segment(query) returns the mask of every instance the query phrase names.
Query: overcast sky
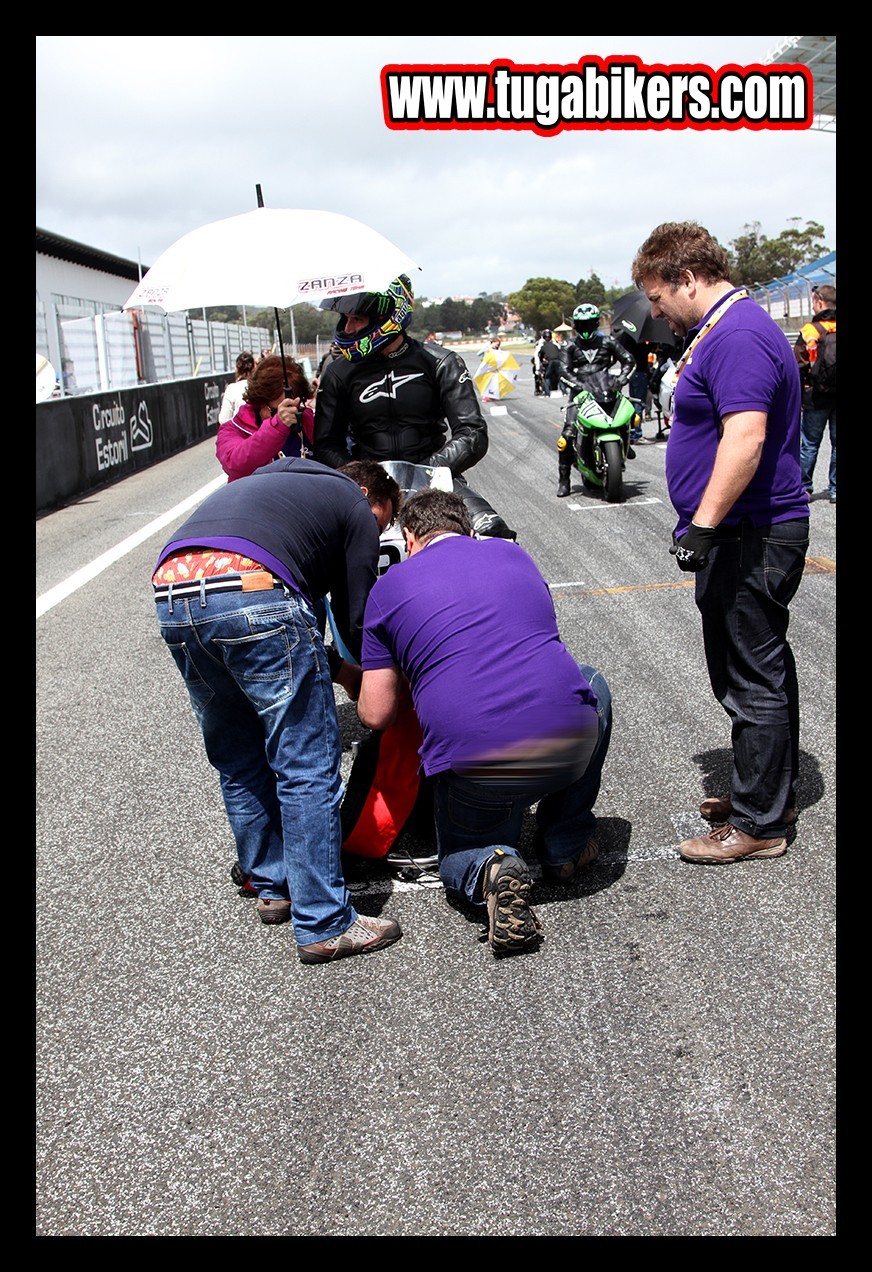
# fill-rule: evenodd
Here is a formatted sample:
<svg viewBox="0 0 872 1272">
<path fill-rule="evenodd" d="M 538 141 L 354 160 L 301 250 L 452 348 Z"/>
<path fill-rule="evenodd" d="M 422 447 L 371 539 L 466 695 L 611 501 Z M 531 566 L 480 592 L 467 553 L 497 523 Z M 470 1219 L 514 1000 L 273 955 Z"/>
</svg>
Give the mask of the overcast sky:
<svg viewBox="0 0 872 1272">
<path fill-rule="evenodd" d="M 756 220 L 767 237 L 777 237 L 795 217 L 823 224 L 827 249 L 836 249 L 836 135 L 815 130 L 566 130 L 547 138 L 528 130 L 402 130 L 390 129 L 384 121 L 380 76 L 383 66 L 486 65 L 503 58 L 519 65 L 570 67 L 581 59 L 632 54 L 647 64 L 721 66 L 760 63 L 786 36 L 332 36 L 44 36 L 36 38 L 36 223 L 40 228 L 149 266 L 176 239 L 203 224 L 253 209 L 259 182 L 267 206 L 331 210 L 357 218 L 391 239 L 421 265 L 414 290 L 429 299 L 518 290 L 529 277 L 548 276 L 575 282 L 595 271 L 607 286 L 629 284 L 632 256 L 651 229 L 663 220 L 699 220 L 726 246 Z"/>
</svg>

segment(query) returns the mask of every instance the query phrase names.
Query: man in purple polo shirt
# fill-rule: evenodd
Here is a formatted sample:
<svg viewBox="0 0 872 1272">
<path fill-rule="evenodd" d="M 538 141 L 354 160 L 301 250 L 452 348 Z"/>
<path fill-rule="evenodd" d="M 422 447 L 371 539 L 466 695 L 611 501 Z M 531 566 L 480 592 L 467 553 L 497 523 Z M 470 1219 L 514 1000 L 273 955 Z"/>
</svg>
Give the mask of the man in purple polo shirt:
<svg viewBox="0 0 872 1272">
<path fill-rule="evenodd" d="M 730 795 L 704 799 L 699 812 L 714 825 L 709 834 L 681 842 L 678 853 L 689 862 L 722 863 L 783 856 L 796 814 L 799 723 L 798 687 L 794 658 L 787 636 L 790 604 L 801 580 L 808 543 L 808 501 L 800 473 L 800 380 L 788 338 L 764 310 L 729 281 L 728 256 L 707 230 L 692 221 L 658 225 L 638 251 L 632 265 L 633 282 L 648 296 L 654 318 L 663 317 L 686 344 L 679 365 L 665 466 L 669 495 L 678 516 L 671 549 L 681 569 L 695 572 L 695 601 L 701 613 L 705 653 L 712 690 L 731 720 L 733 767 Z"/>
<path fill-rule="evenodd" d="M 561 640 L 549 587 L 530 556 L 515 543 L 500 539 L 475 539 L 464 500 L 454 493 L 428 488 L 410 497 L 398 516 L 409 556 L 380 577 L 370 593 L 365 610 L 358 713 L 364 725 L 383 730 L 393 721 L 407 682 L 424 737 L 420 753 L 424 774 L 432 780 L 440 876 L 448 894 L 487 912 L 490 942 L 495 956 L 536 948 L 542 927 L 530 905 L 531 875 L 516 850 L 526 808 L 536 802 L 543 878 L 550 885 L 574 884 L 596 858 L 594 806 L 611 730 L 610 691 L 600 671 L 576 662 Z"/>
</svg>

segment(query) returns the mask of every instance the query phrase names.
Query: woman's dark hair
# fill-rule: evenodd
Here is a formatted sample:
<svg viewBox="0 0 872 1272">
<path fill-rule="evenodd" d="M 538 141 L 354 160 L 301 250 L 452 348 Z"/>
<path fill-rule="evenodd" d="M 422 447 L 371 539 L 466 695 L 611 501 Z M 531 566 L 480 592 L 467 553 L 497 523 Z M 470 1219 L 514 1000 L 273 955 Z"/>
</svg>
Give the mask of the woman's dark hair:
<svg viewBox="0 0 872 1272">
<path fill-rule="evenodd" d="M 313 392 L 301 365 L 292 359 L 285 357 L 284 364 L 278 355 L 270 355 L 263 358 L 258 362 L 249 376 L 243 399 L 257 409 L 262 406 L 271 404 L 282 392 L 285 381 L 289 385 L 290 397 L 299 397 L 302 403 L 308 402 Z"/>
<path fill-rule="evenodd" d="M 429 487 L 414 494 L 403 506 L 399 519 L 400 527 L 409 529 L 421 543 L 439 533 L 454 533 L 469 536 L 473 527 L 463 499 L 456 494 Z"/>
<path fill-rule="evenodd" d="M 254 356 L 251 351 L 241 351 L 237 357 L 235 365 L 236 371 L 236 381 L 246 379 L 250 376 L 256 365 Z"/>
</svg>

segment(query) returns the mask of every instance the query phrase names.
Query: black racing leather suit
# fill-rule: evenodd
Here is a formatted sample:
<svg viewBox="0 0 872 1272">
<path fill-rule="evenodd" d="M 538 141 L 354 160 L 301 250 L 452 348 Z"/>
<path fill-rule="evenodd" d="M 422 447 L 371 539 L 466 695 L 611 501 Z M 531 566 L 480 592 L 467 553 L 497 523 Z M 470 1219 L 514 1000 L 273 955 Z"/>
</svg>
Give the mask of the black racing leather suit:
<svg viewBox="0 0 872 1272">
<path fill-rule="evenodd" d="M 621 386 L 627 384 L 635 369 L 635 360 L 632 354 L 612 336 L 599 332 L 591 339 L 582 341 L 577 336 L 561 353 L 561 382 L 573 393 L 583 386 L 584 379 L 594 373 L 607 371 L 614 362 L 620 362 L 621 374 L 615 378 Z M 568 412 L 561 435 L 566 441 L 565 447 L 559 450 L 558 462 L 561 473 L 572 469 L 576 434 L 572 412 Z"/>
<path fill-rule="evenodd" d="M 397 352 L 352 362 L 339 357 L 325 367 L 315 403 L 314 459 L 335 469 L 354 459 L 409 462 L 430 467 L 448 466 L 454 478 L 454 490 L 464 498 L 476 534 L 515 538 L 502 519 L 483 497 L 471 490 L 461 475 L 484 457 L 488 448 L 487 427 L 467 365 L 456 352 L 429 341 L 426 345 L 408 336 Z"/>
<path fill-rule="evenodd" d="M 624 384 L 628 382 L 635 369 L 635 360 L 632 354 L 612 336 L 599 332 L 591 339 L 583 341 L 577 337 L 567 345 L 561 354 L 562 363 L 561 378 L 577 389 L 582 387 L 584 378 L 594 372 L 605 371 L 617 360 L 621 365 L 620 383 Z"/>
<path fill-rule="evenodd" d="M 357 362 L 338 359 L 326 366 L 316 400 L 314 432 L 314 458 L 335 469 L 353 459 L 400 460 L 430 466 L 448 466 L 455 478 L 476 464 L 488 450 L 487 428 L 467 365 L 455 351 L 407 338 L 397 353 L 367 358 Z"/>
</svg>

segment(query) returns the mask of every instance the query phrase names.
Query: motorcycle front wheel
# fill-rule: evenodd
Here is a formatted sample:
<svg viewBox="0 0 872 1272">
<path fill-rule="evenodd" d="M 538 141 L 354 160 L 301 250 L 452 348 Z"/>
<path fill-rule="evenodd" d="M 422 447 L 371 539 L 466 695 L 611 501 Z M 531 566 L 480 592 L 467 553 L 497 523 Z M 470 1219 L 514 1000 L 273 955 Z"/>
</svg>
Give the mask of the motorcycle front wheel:
<svg viewBox="0 0 872 1272">
<path fill-rule="evenodd" d="M 605 465 L 604 484 L 605 501 L 610 502 L 623 502 L 623 455 L 620 443 L 614 439 L 603 442 L 602 450 Z"/>
</svg>

